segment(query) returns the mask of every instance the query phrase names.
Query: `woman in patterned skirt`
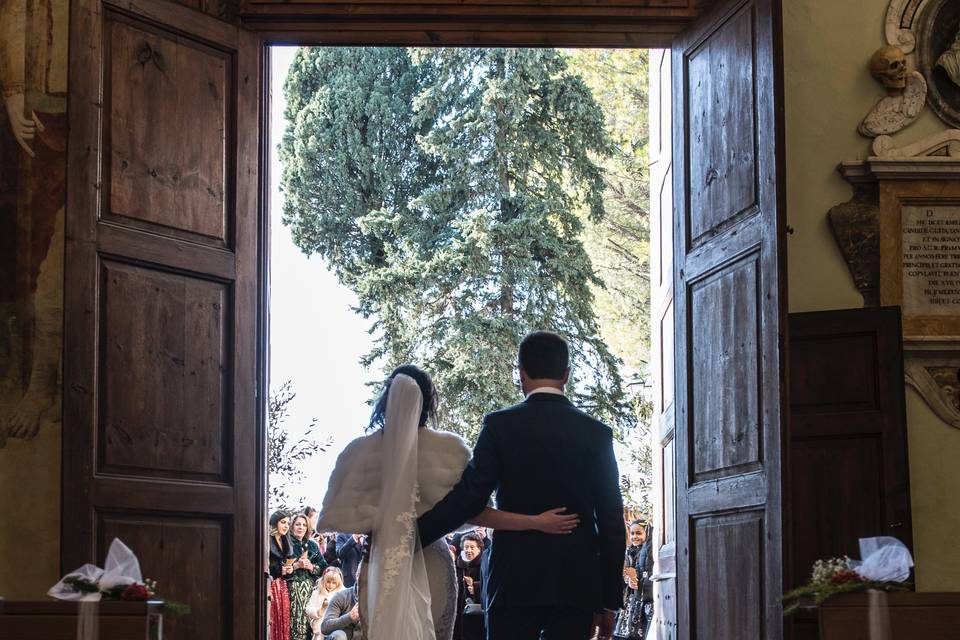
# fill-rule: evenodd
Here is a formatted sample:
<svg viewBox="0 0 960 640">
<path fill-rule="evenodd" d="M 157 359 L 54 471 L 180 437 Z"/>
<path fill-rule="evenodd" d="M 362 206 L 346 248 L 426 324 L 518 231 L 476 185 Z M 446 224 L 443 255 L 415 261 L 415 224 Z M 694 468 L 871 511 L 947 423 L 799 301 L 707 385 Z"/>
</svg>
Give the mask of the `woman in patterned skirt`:
<svg viewBox="0 0 960 640">
<path fill-rule="evenodd" d="M 309 535 L 309 522 L 307 516 L 302 514 L 295 517 L 291 526 L 291 542 L 293 555 L 296 559 L 293 564 L 293 572 L 286 577 L 290 600 L 290 640 L 311 640 L 313 634 L 305 609 L 310 599 L 315 583 L 326 567 L 326 563 L 323 558 L 318 544 Z"/>
<path fill-rule="evenodd" d="M 272 578 L 270 589 L 269 628 L 269 640 L 290 640 L 290 601 L 286 577 L 292 574 L 294 558 L 289 534 L 290 524 L 290 515 L 282 509 L 273 513 L 269 518 L 270 529 L 269 571 Z"/>
</svg>

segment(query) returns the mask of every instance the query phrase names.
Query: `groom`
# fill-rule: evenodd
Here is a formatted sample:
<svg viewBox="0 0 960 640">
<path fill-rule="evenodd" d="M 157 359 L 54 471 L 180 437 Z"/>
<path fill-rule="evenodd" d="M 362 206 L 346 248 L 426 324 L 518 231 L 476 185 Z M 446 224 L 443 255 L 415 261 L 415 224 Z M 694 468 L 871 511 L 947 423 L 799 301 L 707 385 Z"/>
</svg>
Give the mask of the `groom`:
<svg viewBox="0 0 960 640">
<path fill-rule="evenodd" d="M 561 506 L 580 517 L 580 525 L 569 535 L 548 535 L 534 531 L 495 531 L 486 579 L 487 640 L 587 640 L 598 626 L 598 640 L 610 640 L 615 613 L 622 605 L 625 532 L 618 471 L 613 449 L 611 429 L 574 407 L 563 393 L 569 376 L 569 352 L 567 342 L 554 332 L 538 331 L 525 336 L 519 347 L 519 372 L 524 402 L 486 416 L 470 462 L 458 484 L 435 507 L 418 519 L 420 539 L 424 547 L 480 513 L 495 489 L 499 509 L 534 515 Z"/>
</svg>

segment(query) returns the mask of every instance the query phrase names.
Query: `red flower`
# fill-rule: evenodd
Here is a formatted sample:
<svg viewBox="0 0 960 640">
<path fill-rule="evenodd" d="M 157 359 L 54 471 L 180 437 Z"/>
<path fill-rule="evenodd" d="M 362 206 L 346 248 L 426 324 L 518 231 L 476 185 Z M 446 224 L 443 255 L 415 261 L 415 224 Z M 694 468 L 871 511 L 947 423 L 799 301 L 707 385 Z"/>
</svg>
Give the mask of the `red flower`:
<svg viewBox="0 0 960 640">
<path fill-rule="evenodd" d="M 862 582 L 862 577 L 854 571 L 841 569 L 835 572 L 829 581 L 834 584 L 840 584 Z"/>
<path fill-rule="evenodd" d="M 142 584 L 130 584 L 125 588 L 120 597 L 121 600 L 130 601 L 147 601 L 150 597 L 150 593 L 146 586 Z"/>
</svg>

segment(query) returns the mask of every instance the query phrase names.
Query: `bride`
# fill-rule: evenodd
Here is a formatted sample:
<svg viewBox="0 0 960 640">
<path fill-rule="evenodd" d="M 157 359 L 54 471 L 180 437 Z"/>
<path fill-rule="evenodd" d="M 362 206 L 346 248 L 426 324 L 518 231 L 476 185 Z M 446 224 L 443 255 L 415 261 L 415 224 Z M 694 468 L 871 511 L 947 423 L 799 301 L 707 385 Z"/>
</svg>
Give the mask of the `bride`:
<svg viewBox="0 0 960 640">
<path fill-rule="evenodd" d="M 351 533 L 370 532 L 371 545 L 369 559 L 364 561 L 358 583 L 361 619 L 366 640 L 451 640 L 456 613 L 457 585 L 454 560 L 443 538 L 421 550 L 415 519 L 433 507 L 459 480 L 470 459 L 471 451 L 459 436 L 431 428 L 427 423 L 436 422 L 437 396 L 429 375 L 414 365 L 405 365 L 393 371 L 373 410 L 370 426 L 375 431 L 350 443 L 338 457 L 317 524 L 317 530 Z M 562 515 L 563 507 L 535 515 L 511 513 L 488 507 L 469 524 L 501 530 L 536 530 L 553 534 L 568 534 L 579 524 L 577 515 Z"/>
</svg>

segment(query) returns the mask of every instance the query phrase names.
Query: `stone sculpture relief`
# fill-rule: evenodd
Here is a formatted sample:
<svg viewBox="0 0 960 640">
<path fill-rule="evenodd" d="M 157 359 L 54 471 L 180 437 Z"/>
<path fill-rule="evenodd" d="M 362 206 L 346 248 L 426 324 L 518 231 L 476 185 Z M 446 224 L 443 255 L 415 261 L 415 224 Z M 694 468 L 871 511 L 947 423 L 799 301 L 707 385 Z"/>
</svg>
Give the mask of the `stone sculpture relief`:
<svg viewBox="0 0 960 640">
<path fill-rule="evenodd" d="M 914 122 L 921 113 L 926 100 L 927 84 L 923 75 L 916 71 L 909 71 L 905 54 L 898 46 L 888 45 L 877 50 L 871 58 L 869 66 L 871 75 L 886 88 L 888 95 L 877 102 L 861 123 L 858 130 L 863 136 L 872 137 L 896 133 Z"/>
<path fill-rule="evenodd" d="M 886 13 L 884 30 L 888 44 L 897 46 L 906 54 L 912 53 L 916 46 L 916 37 L 912 29 L 914 24 L 927 4 L 929 0 L 891 0 Z"/>
<path fill-rule="evenodd" d="M 905 381 L 920 394 L 938 417 L 951 426 L 960 429 L 960 353 L 946 345 L 922 345 L 909 345 L 905 346 Z M 940 350 L 944 346 L 948 348 Z"/>
<path fill-rule="evenodd" d="M 937 59 L 936 66 L 944 69 L 951 81 L 960 87 L 960 31 L 959 29 L 951 46 Z"/>
<path fill-rule="evenodd" d="M 920 158 L 924 157 L 939 158 L 960 158 L 960 129 L 948 129 L 929 136 L 919 141 L 899 147 L 897 147 L 893 138 L 886 135 L 877 136 L 872 146 L 873 156 L 881 158 Z"/>
<path fill-rule="evenodd" d="M 927 101 L 931 108 L 944 122 L 953 127 L 960 127 L 960 3 L 955 0 L 930 0 L 924 4 L 922 15 L 912 23 L 912 30 L 916 37 L 919 70 L 924 74 L 928 84 Z"/>
</svg>

